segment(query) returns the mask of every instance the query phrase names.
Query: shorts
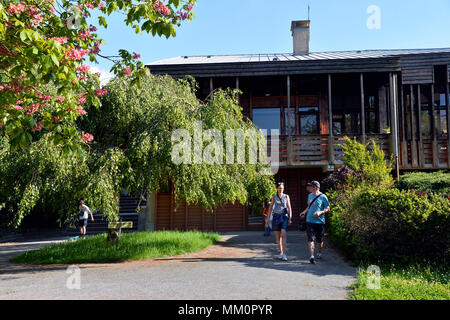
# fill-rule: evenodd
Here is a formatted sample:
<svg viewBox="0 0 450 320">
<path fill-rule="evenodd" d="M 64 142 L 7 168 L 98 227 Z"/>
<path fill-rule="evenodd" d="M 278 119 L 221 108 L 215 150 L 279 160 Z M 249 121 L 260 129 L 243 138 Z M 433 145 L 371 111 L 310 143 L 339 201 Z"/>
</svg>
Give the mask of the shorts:
<svg viewBox="0 0 450 320">
<path fill-rule="evenodd" d="M 272 231 L 281 231 L 282 229 L 286 230 L 288 229 L 289 217 L 286 215 L 283 216 L 282 220 L 283 221 L 279 223 L 275 223 L 276 217 L 276 215 L 274 215 L 272 222 Z"/>
<path fill-rule="evenodd" d="M 308 242 L 312 242 L 321 243 L 323 242 L 323 240 L 325 229 L 325 225 L 323 224 L 309 223 L 306 224 L 307 230 L 306 228 Z"/>
<path fill-rule="evenodd" d="M 79 219 L 78 224 L 79 227 L 87 227 L 88 219 Z"/>
</svg>

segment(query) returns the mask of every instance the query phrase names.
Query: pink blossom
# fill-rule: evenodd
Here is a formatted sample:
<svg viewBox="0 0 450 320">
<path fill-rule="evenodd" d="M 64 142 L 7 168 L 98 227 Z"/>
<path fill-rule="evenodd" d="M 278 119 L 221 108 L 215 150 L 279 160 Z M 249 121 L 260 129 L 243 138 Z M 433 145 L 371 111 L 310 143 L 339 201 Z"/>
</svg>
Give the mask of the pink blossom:
<svg viewBox="0 0 450 320">
<path fill-rule="evenodd" d="M 66 57 L 72 60 L 80 60 L 84 57 L 83 56 L 88 54 L 89 52 L 89 50 L 83 49 L 78 50 L 70 48 L 68 52 L 66 53 Z"/>
<path fill-rule="evenodd" d="M 88 113 L 82 108 L 80 107 L 76 109 L 78 114 L 80 115 L 84 115 Z"/>
<path fill-rule="evenodd" d="M 96 27 L 92 25 L 91 24 L 89 30 L 92 32 L 96 32 L 98 30 L 97 27 Z"/>
<path fill-rule="evenodd" d="M 130 75 L 131 73 L 130 67 L 128 66 L 127 65 L 124 69 L 124 74 L 126 75 Z"/>
<path fill-rule="evenodd" d="M 18 14 L 22 13 L 25 9 L 26 5 L 25 3 L 20 3 L 16 5 L 12 4 L 11 3 L 8 9 L 7 9 L 8 11 L 11 15 Z"/>
<path fill-rule="evenodd" d="M 137 60 L 138 59 L 142 56 L 141 55 L 134 52 L 133 53 L 133 59 Z"/>
<path fill-rule="evenodd" d="M 187 11 L 192 11 L 192 10 L 194 6 L 194 4 L 190 3 L 187 5 Z"/>
<path fill-rule="evenodd" d="M 39 104 L 40 103 L 36 103 L 32 105 L 27 108 L 26 114 L 34 114 L 37 110 L 42 109 L 43 105 Z"/>
<path fill-rule="evenodd" d="M 94 9 L 94 5 L 92 3 L 88 2 L 86 2 L 86 6 L 90 9 Z"/>
<path fill-rule="evenodd" d="M 40 93 L 38 93 L 39 98 L 40 100 L 46 102 L 44 101 L 48 101 L 51 100 L 51 96 L 42 94 Z"/>
<path fill-rule="evenodd" d="M 16 105 L 15 104 L 14 109 L 18 110 L 22 110 L 23 109 L 20 105 Z"/>
<path fill-rule="evenodd" d="M 82 131 L 81 136 L 84 141 L 87 142 L 93 141 L 94 139 L 93 135 L 86 132 Z"/>
<path fill-rule="evenodd" d="M 62 121 L 62 117 L 58 117 L 54 116 L 52 118 L 52 122 L 57 123 L 61 121 Z"/>
<path fill-rule="evenodd" d="M 65 98 L 64 96 L 59 96 L 61 97 L 56 98 L 56 101 L 61 103 L 62 102 L 66 99 Z"/>
<path fill-rule="evenodd" d="M 96 95 L 99 96 L 104 96 L 107 92 L 107 90 L 105 89 L 97 89 L 96 91 Z"/>
<path fill-rule="evenodd" d="M 90 53 L 93 54 L 98 54 L 101 50 L 100 51 L 99 47 L 101 43 L 102 42 L 96 41 L 94 42 L 94 46 L 91 50 Z"/>
<path fill-rule="evenodd" d="M 158 12 L 164 16 L 167 16 L 171 14 L 171 12 L 170 8 L 168 8 L 164 2 L 157 0 L 156 0 L 153 5 L 154 10 L 157 12 Z"/>
<path fill-rule="evenodd" d="M 37 124 L 33 126 L 32 131 L 38 131 L 42 130 L 43 126 L 44 125 L 40 122 L 37 123 Z"/>
<path fill-rule="evenodd" d="M 50 39 L 60 42 L 62 44 L 68 43 L 67 42 L 67 37 L 54 37 Z"/>
<path fill-rule="evenodd" d="M 82 72 L 86 72 L 90 70 L 90 66 L 86 65 L 82 65 L 77 69 Z"/>
<path fill-rule="evenodd" d="M 79 94 L 78 97 L 78 104 L 82 104 L 86 103 L 86 98 L 84 94 Z"/>
<path fill-rule="evenodd" d="M 52 5 L 49 7 L 52 13 L 55 13 L 55 9 Z"/>
<path fill-rule="evenodd" d="M 89 31 L 87 30 L 83 30 L 85 31 L 80 31 L 79 35 L 80 39 L 84 41 L 90 38 L 91 37 L 92 37 Z"/>
</svg>

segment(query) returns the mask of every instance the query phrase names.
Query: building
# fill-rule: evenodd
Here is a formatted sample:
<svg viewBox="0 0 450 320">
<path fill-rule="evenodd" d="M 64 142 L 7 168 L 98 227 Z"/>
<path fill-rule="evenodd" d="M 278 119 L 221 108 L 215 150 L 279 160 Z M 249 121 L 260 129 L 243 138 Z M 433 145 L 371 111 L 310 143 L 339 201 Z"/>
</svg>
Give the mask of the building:
<svg viewBox="0 0 450 320">
<path fill-rule="evenodd" d="M 275 179 L 286 181 L 286 191 L 291 197 L 294 214 L 306 206 L 306 183 L 312 179 L 321 180 L 326 172 L 342 163 L 343 151 L 341 145 L 345 136 L 353 137 L 362 142 L 376 141 L 388 155 L 393 154 L 398 163 L 398 170 L 422 170 L 450 168 L 450 138 L 448 131 L 450 121 L 449 85 L 450 49 L 384 50 L 372 50 L 314 53 L 309 51 L 310 21 L 293 21 L 291 27 L 293 38 L 293 54 L 254 54 L 207 56 L 182 56 L 156 62 L 148 65 L 153 74 L 167 74 L 175 77 L 194 76 L 200 84 L 199 98 L 205 99 L 212 90 L 219 88 L 239 88 L 243 93 L 240 97 L 243 114 L 251 119 L 259 127 L 265 129 L 277 129 L 281 130 L 280 169 Z M 249 213 L 245 206 L 231 204 L 218 209 L 214 214 L 205 213 L 200 207 L 182 207 L 174 213 L 173 197 L 169 191 L 155 196 L 150 222 L 157 229 L 195 229 L 224 231 L 247 230 L 251 229 Z"/>
</svg>

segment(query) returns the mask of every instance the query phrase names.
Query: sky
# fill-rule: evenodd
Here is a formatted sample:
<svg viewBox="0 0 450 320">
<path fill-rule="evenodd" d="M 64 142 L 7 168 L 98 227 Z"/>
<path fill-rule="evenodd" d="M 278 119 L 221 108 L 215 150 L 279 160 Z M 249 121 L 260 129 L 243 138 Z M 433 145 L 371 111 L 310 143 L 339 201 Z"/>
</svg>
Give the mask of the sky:
<svg viewBox="0 0 450 320">
<path fill-rule="evenodd" d="M 293 51 L 292 36 L 290 29 L 292 20 L 306 20 L 308 16 L 308 0 L 199 0 L 193 12 L 197 17 L 190 22 L 185 22 L 177 31 L 177 37 L 168 39 L 144 33 L 139 36 L 123 22 L 124 16 L 116 15 L 108 17 L 108 28 L 99 27 L 99 36 L 105 40 L 106 44 L 102 46 L 102 54 L 115 56 L 120 48 L 141 54 L 141 59 L 145 64 L 177 56 L 228 54 L 289 53 Z M 381 49 L 445 48 L 450 46 L 450 20 L 448 16 L 450 9 L 450 0 L 310 0 L 311 37 L 310 44 L 310 52 Z M 93 71 L 100 71 L 107 80 L 111 62 L 100 58 L 99 63 Z M 375 11 L 367 11 L 370 6 L 376 6 L 380 15 L 374 16 Z M 367 24 L 368 20 L 379 24 L 372 24 L 370 29 Z M 92 24 L 98 25 L 97 20 L 92 18 Z"/>
</svg>

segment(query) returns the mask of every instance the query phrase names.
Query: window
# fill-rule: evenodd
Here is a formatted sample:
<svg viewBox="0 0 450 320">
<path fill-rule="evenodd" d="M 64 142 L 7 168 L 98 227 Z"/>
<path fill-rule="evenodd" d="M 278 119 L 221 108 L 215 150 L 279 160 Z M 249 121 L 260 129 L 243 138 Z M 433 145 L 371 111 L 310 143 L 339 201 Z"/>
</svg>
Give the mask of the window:
<svg viewBox="0 0 450 320">
<path fill-rule="evenodd" d="M 435 110 L 434 115 L 434 121 L 435 125 L 434 132 L 438 139 L 445 139 L 448 133 L 447 112 L 447 103 L 446 94 L 448 82 L 447 73 L 447 65 L 438 65 L 434 67 L 435 94 L 434 99 L 434 104 Z M 450 95 L 448 98 L 450 99 Z"/>
<path fill-rule="evenodd" d="M 340 113 L 338 112 L 333 115 L 333 135 L 346 134 L 358 134 L 360 131 L 360 114 L 356 112 L 344 112 Z"/>
<path fill-rule="evenodd" d="M 281 117 L 280 114 L 280 108 L 254 108 L 253 111 L 253 123 L 260 129 L 264 129 L 268 130 L 267 134 L 270 134 L 270 129 L 276 129 L 280 130 Z"/>
<path fill-rule="evenodd" d="M 371 133 L 373 134 L 378 132 L 377 109 L 377 101 L 375 96 L 367 96 L 366 99 L 365 123 L 366 127 L 366 133 Z"/>
<path fill-rule="evenodd" d="M 299 110 L 299 131 L 301 135 L 306 135 L 319 134 L 319 107 L 300 107 Z"/>
<path fill-rule="evenodd" d="M 420 85 L 420 101 L 421 105 L 420 116 L 420 123 L 421 133 L 422 139 L 431 139 L 431 130 L 432 126 L 431 121 L 431 86 L 427 85 Z"/>
<path fill-rule="evenodd" d="M 447 115 L 446 104 L 445 93 L 435 93 L 435 112 L 434 116 L 435 126 L 435 132 L 438 138 L 444 138 L 444 135 L 447 135 L 448 131 L 447 124 Z"/>
</svg>

